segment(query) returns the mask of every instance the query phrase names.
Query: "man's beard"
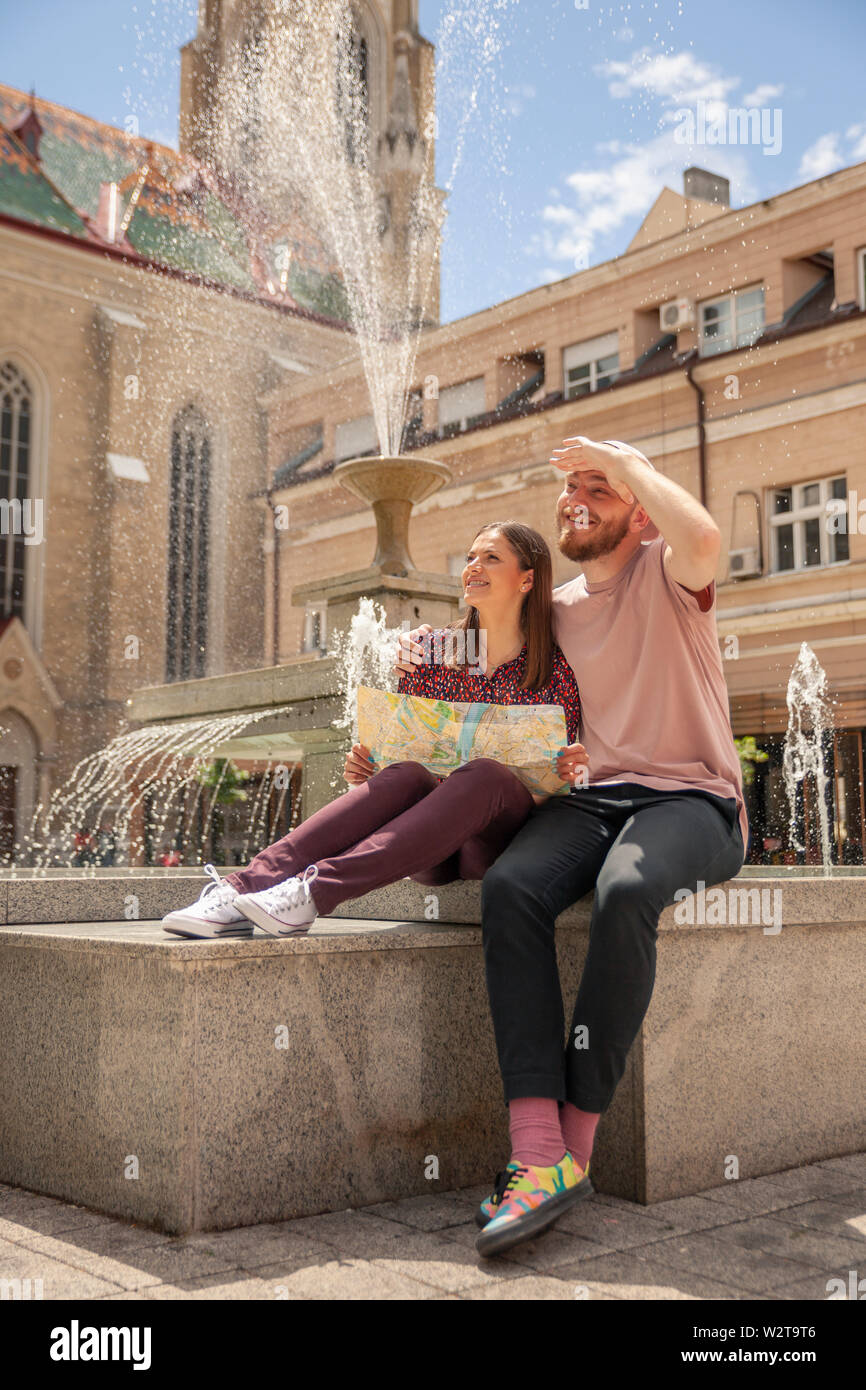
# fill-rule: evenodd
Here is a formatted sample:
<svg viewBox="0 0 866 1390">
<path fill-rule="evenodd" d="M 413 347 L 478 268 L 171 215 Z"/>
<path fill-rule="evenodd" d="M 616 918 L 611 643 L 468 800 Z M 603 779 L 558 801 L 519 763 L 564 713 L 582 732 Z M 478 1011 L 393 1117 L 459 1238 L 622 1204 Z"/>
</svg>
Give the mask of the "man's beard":
<svg viewBox="0 0 866 1390">
<path fill-rule="evenodd" d="M 575 528 L 560 521 L 561 530 L 558 540 L 558 548 L 563 555 L 576 562 L 596 559 L 608 554 L 617 548 L 628 532 L 632 514 L 628 512 L 618 520 L 612 519 L 605 522 L 598 522 L 590 528 Z"/>
</svg>

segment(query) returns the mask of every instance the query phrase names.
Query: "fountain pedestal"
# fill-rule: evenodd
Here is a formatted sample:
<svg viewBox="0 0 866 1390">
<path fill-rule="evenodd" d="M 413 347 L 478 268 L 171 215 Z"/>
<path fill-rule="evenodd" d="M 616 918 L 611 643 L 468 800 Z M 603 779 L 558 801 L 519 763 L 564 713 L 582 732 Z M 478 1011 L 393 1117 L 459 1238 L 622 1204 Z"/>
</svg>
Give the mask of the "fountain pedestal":
<svg viewBox="0 0 866 1390">
<path fill-rule="evenodd" d="M 294 606 L 314 605 L 325 609 L 328 633 L 346 631 L 364 596 L 382 605 L 388 626 L 397 627 L 407 621 L 412 627 L 423 621 L 439 627 L 458 618 L 462 586 L 456 577 L 416 570 L 408 549 L 408 530 L 412 506 L 428 498 L 452 480 L 451 470 L 439 462 L 419 456 L 405 457 L 366 457 L 343 461 L 336 467 L 334 476 L 342 485 L 373 508 L 377 530 L 376 551 L 370 568 L 296 586 L 291 592 Z"/>
</svg>

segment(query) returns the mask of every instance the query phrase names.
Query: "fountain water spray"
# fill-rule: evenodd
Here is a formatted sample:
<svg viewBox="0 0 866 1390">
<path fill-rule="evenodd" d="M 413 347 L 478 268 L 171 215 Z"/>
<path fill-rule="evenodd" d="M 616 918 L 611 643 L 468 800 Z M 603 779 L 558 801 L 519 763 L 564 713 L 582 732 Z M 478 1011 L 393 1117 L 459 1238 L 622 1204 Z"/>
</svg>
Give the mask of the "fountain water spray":
<svg viewBox="0 0 866 1390">
<path fill-rule="evenodd" d="M 157 819 L 153 829 L 154 839 L 164 838 L 169 820 L 180 815 L 188 832 L 201 811 L 203 841 L 218 803 L 219 784 L 208 797 L 200 777 L 220 747 L 262 719 L 288 713 L 287 707 L 172 723 L 157 724 L 118 735 L 103 748 L 81 760 L 64 783 L 54 791 L 47 806 L 37 805 L 31 826 L 17 852 L 18 861 L 43 869 L 58 863 L 67 863 L 75 833 L 84 826 L 98 827 L 109 815 L 118 846 L 128 839 L 130 857 L 144 852 L 143 842 L 130 834 L 131 821 L 149 793 L 157 801 Z M 264 786 L 271 790 L 270 763 L 249 818 L 247 843 L 264 833 L 260 822 L 267 803 Z"/>
<path fill-rule="evenodd" d="M 803 641 L 789 680 L 787 689 L 788 727 L 786 732 L 783 759 L 783 769 L 790 810 L 789 836 L 796 850 L 804 851 L 806 847 L 797 838 L 797 784 L 802 785 L 805 797 L 805 779 L 812 774 L 815 778 L 824 874 L 829 877 L 831 870 L 831 848 L 829 822 L 826 800 L 827 777 L 824 766 L 824 736 L 833 726 L 832 703 L 827 691 L 827 676 L 809 645 Z"/>
<path fill-rule="evenodd" d="M 211 133 L 214 148 L 228 168 L 245 170 L 252 203 L 266 210 L 268 241 L 290 208 L 318 237 L 342 276 L 348 311 L 368 387 L 380 451 L 391 457 L 400 453 L 420 333 L 437 321 L 435 274 L 444 220 L 444 197 L 451 187 L 464 151 L 467 125 L 478 106 L 480 89 L 492 80 L 502 45 L 498 16 L 517 0 L 477 0 L 471 5 L 453 3 L 444 17 L 438 39 L 438 79 L 454 89 L 450 107 L 458 111 L 454 161 L 442 190 L 436 185 L 433 152 L 435 114 L 416 112 L 410 76 L 417 40 L 407 32 L 395 35 L 393 88 L 385 127 L 377 133 L 371 115 L 367 75 L 356 37 L 351 0 L 283 0 L 262 16 L 251 42 L 247 34 L 217 73 L 219 128 Z M 287 244 L 274 278 L 287 287 L 292 250 Z"/>
<path fill-rule="evenodd" d="M 336 634 L 329 654 L 334 656 L 342 669 L 344 702 L 342 714 L 331 723 L 334 728 L 350 728 L 352 742 L 357 742 L 357 693 L 359 685 L 368 685 L 381 689 L 396 690 L 398 677 L 394 669 L 395 652 L 400 634 L 410 629 L 406 622 L 399 628 L 387 626 L 386 615 L 381 605 L 365 597 L 360 600 L 358 611 L 352 618 L 348 631 Z"/>
</svg>

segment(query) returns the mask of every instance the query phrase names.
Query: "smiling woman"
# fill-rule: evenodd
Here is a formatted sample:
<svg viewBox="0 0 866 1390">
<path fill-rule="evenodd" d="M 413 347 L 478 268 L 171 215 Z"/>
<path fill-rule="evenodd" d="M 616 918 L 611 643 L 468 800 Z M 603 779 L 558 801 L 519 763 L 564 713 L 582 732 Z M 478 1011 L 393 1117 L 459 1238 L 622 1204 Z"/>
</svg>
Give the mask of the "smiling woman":
<svg viewBox="0 0 866 1390">
<path fill-rule="evenodd" d="M 282 839 L 256 856 L 247 868 L 222 879 L 210 865 L 211 882 L 197 903 L 164 919 L 167 932 L 193 938 L 250 935 L 254 924 L 275 935 L 305 935 L 319 914 L 330 915 L 340 903 L 407 876 L 428 887 L 460 879 L 481 879 L 543 797 L 531 794 L 510 767 L 489 758 L 470 759 L 442 780 L 412 759 L 377 769 L 367 748 L 355 744 L 346 762 L 346 778 L 355 789 L 314 813 Z M 469 548 L 463 578 L 469 610 L 462 622 L 440 632 L 484 635 L 487 647 L 481 662 L 467 660 L 466 643 L 455 641 L 447 661 L 431 660 L 429 647 L 421 662 L 400 676 L 398 692 L 435 699 L 499 705 L 526 704 L 562 706 L 570 746 L 557 760 L 557 774 L 567 784 L 586 753 L 576 744 L 580 714 L 577 684 L 572 670 L 553 638 L 552 567 L 549 549 L 540 534 L 517 521 L 491 522 L 478 532 Z"/>
<path fill-rule="evenodd" d="M 468 552 L 462 575 L 465 600 L 469 606 L 466 616 L 450 629 L 482 638 L 486 653 L 485 669 L 488 674 L 502 663 L 518 656 L 526 644 L 526 660 L 520 688 L 534 691 L 548 684 L 552 676 L 554 651 L 552 593 L 552 563 L 548 548 L 542 537 L 531 528 L 512 519 L 486 523 L 476 535 Z M 467 651 L 479 650 L 466 639 L 446 664 L 452 668 L 465 663 Z"/>
</svg>

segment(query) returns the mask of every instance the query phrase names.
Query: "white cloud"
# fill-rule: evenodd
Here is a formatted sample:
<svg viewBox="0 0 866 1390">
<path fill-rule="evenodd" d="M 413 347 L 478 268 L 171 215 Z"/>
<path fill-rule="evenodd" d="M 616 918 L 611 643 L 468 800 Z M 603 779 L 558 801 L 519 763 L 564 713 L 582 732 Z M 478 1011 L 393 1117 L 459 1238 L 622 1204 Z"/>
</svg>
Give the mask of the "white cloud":
<svg viewBox="0 0 866 1390">
<path fill-rule="evenodd" d="M 839 146 L 840 137 L 838 132 L 829 132 L 819 137 L 803 154 L 798 171 L 798 176 L 807 181 L 819 178 L 843 166 L 844 161 Z"/>
<path fill-rule="evenodd" d="M 636 92 L 645 92 L 665 101 L 681 105 L 694 103 L 699 99 L 706 101 L 723 101 L 731 90 L 739 84 L 740 78 L 723 76 L 688 52 L 669 54 L 659 54 L 643 48 L 626 61 L 610 60 L 596 67 L 595 72 L 609 79 L 609 92 L 612 97 L 625 98 Z"/>
<path fill-rule="evenodd" d="M 740 100 L 734 96 L 742 81 L 687 51 L 664 54 L 643 46 L 626 59 L 609 59 L 594 69 L 607 82 L 609 95 L 616 100 L 639 101 L 645 109 L 655 106 L 657 135 L 642 143 L 608 137 L 595 144 L 585 166 L 565 177 L 540 212 L 541 228 L 531 240 L 526 253 L 543 258 L 547 265 L 563 262 L 563 275 L 590 261 L 597 244 L 645 215 L 665 185 L 682 192 L 682 170 L 692 163 L 702 164 L 730 180 L 739 201 L 747 203 L 759 195 L 749 171 L 749 149 L 737 144 L 691 145 L 683 143 L 683 110 L 695 112 L 700 101 L 705 126 L 727 123 L 730 106 L 763 107 L 784 91 L 782 84 L 761 83 Z"/>
<path fill-rule="evenodd" d="M 823 134 L 807 148 L 802 157 L 798 172 L 799 177 L 807 181 L 819 178 L 838 169 L 866 159 L 866 123 L 855 123 L 846 128 L 843 136 L 839 132 L 833 131 Z M 846 152 L 840 147 L 843 137 L 849 146 Z"/>
<path fill-rule="evenodd" d="M 747 108 L 756 107 L 760 108 L 765 106 L 771 101 L 781 95 L 784 90 L 784 85 L 759 84 L 753 91 L 743 96 L 739 104 Z"/>
<path fill-rule="evenodd" d="M 866 127 L 860 127 L 858 133 L 860 138 L 856 140 L 850 153 L 850 157 L 853 161 L 858 162 L 862 160 L 866 160 Z M 856 127 L 851 129 L 857 129 Z"/>
<path fill-rule="evenodd" d="M 596 243 L 647 212 L 665 185 L 679 192 L 682 188 L 682 170 L 692 159 L 689 147 L 677 142 L 672 131 L 666 131 L 643 145 L 621 145 L 621 157 L 607 161 L 600 167 L 577 171 L 565 180 L 576 198 L 573 204 L 562 200 L 548 204 L 540 211 L 544 227 L 531 241 L 527 251 L 553 261 L 569 262 L 560 274 L 571 274 L 582 256 L 586 265 L 590 264 Z M 740 148 L 715 146 L 712 152 L 711 167 L 738 187 L 745 201 L 756 195 L 750 181 L 745 156 Z"/>
<path fill-rule="evenodd" d="M 518 116 L 523 113 L 526 103 L 534 99 L 537 94 L 536 88 L 530 84 L 516 84 L 506 88 L 504 93 L 507 106 L 512 116 Z"/>
</svg>

